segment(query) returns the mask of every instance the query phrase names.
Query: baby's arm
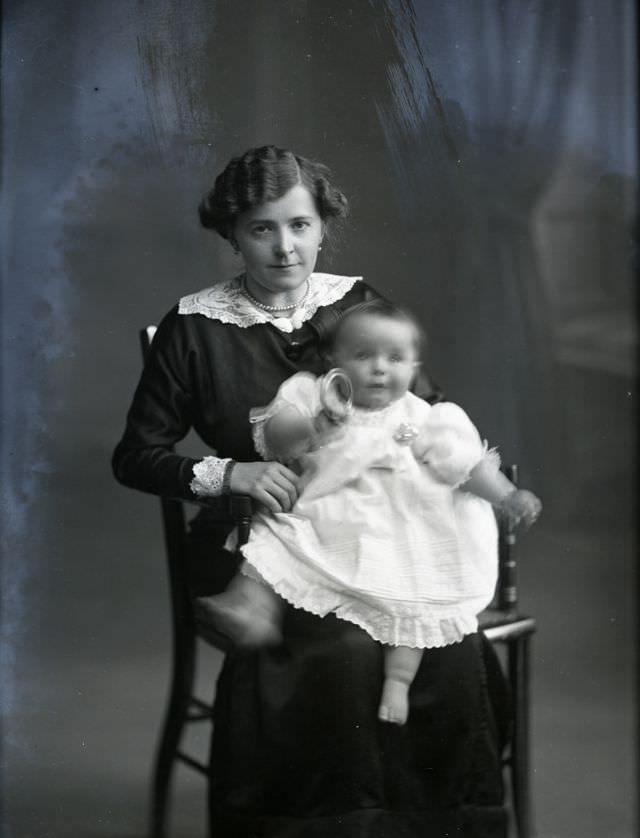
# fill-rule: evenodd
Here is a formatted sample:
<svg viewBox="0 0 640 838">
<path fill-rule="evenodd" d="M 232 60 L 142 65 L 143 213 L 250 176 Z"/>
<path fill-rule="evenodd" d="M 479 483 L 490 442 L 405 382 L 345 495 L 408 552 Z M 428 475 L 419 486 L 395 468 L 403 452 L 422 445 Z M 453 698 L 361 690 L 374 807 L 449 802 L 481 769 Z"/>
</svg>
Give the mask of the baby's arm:
<svg viewBox="0 0 640 838">
<path fill-rule="evenodd" d="M 500 513 L 504 514 L 510 523 L 515 526 L 522 521 L 528 526 L 534 523 L 541 512 L 542 504 L 535 494 L 525 489 L 518 489 L 498 468 L 494 458 L 490 454 L 482 459 L 472 470 L 467 481 L 461 485 L 460 489 L 471 493 L 491 503 Z"/>
<path fill-rule="evenodd" d="M 471 493 L 491 503 L 514 525 L 522 520 L 528 525 L 532 524 L 540 513 L 542 506 L 540 500 L 531 492 L 518 488 L 499 470 L 500 461 L 497 453 L 487 450 L 477 430 L 463 410 L 453 403 L 441 403 L 430 408 L 425 421 L 412 445 L 414 456 L 429 467 L 437 478 L 457 489 Z"/>
</svg>

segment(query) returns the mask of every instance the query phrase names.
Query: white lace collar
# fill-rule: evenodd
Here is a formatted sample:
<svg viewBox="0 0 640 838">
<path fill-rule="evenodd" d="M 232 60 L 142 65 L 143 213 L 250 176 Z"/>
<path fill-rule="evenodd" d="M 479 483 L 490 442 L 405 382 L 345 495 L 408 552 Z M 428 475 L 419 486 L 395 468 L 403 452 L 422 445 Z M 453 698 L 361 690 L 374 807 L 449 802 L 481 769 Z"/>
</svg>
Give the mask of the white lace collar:
<svg viewBox="0 0 640 838">
<path fill-rule="evenodd" d="M 270 313 L 257 308 L 243 293 L 242 275 L 187 296 L 180 299 L 178 312 L 182 315 L 199 314 L 211 319 L 245 328 L 258 324 L 270 323 L 283 332 L 292 332 L 313 316 L 318 308 L 329 305 L 341 299 L 361 277 L 349 277 L 323 273 L 312 273 L 309 278 L 309 290 L 304 301 L 291 317 L 275 317 Z"/>
</svg>

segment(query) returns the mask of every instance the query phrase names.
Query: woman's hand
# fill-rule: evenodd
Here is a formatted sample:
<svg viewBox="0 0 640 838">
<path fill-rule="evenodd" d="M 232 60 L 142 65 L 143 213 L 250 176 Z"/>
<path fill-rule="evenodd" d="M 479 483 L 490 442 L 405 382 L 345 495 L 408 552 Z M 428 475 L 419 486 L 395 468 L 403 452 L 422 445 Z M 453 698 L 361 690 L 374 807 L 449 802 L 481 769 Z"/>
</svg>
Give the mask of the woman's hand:
<svg viewBox="0 0 640 838">
<path fill-rule="evenodd" d="M 231 474 L 230 487 L 231 492 L 235 494 L 245 494 L 250 496 L 273 512 L 287 512 L 291 509 L 298 497 L 298 476 L 290 469 L 278 462 L 237 462 Z"/>
<path fill-rule="evenodd" d="M 505 516 L 510 524 L 515 527 L 522 520 L 526 526 L 531 526 L 537 519 L 542 509 L 542 504 L 538 497 L 530 491 L 522 489 L 514 489 L 510 494 L 505 497 L 497 507 L 500 513 Z"/>
</svg>

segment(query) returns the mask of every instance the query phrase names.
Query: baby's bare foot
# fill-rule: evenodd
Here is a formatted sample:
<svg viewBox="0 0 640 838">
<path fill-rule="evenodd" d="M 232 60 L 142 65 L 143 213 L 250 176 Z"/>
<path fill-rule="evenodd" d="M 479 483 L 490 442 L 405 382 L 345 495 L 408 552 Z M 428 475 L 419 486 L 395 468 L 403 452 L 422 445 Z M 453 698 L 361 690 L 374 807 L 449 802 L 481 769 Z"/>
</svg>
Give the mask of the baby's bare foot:
<svg viewBox="0 0 640 838">
<path fill-rule="evenodd" d="M 223 593 L 218 596 L 197 598 L 195 609 L 197 622 L 203 627 L 205 638 L 207 634 L 207 627 L 213 626 L 214 630 L 230 640 L 233 645 L 252 648 L 279 643 L 281 639 L 280 630 L 272 615 L 266 613 L 260 609 L 251 609 L 247 604 L 231 594 Z"/>
<path fill-rule="evenodd" d="M 409 688 L 407 684 L 387 677 L 384 683 L 378 714 L 380 720 L 399 725 L 404 725 L 408 717 L 409 707 L 408 692 Z"/>
</svg>

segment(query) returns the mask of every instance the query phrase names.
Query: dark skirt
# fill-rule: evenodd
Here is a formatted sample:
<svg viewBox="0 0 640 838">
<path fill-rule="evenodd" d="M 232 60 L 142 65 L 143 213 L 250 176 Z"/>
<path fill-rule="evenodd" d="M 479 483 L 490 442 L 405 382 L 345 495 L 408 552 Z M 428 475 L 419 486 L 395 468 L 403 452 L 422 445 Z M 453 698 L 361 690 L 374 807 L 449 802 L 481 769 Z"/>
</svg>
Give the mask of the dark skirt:
<svg viewBox="0 0 640 838">
<path fill-rule="evenodd" d="M 468 636 L 463 642 L 426 652 L 412 688 L 409 722 L 402 728 L 376 720 L 382 684 L 382 648 L 358 627 L 332 617 L 322 619 L 291 608 L 285 618 L 283 645 L 270 650 L 228 654 L 218 682 L 211 756 L 210 810 L 213 836 L 236 838 L 439 838 L 452 835 L 479 838 L 505 838 L 506 827 L 500 759 L 503 741 L 498 714 L 504 707 L 504 694 L 493 652 L 481 635 Z"/>
<path fill-rule="evenodd" d="M 210 798 L 211 838 L 506 838 L 507 822 L 500 762 L 506 738 L 507 687 L 493 650 L 482 634 L 470 635 L 458 644 L 426 651 L 411 690 L 409 721 L 401 727 L 377 721 L 383 674 L 383 648 L 358 627 L 334 617 L 319 618 L 301 610 L 287 608 L 283 627 L 284 641 L 280 646 L 253 652 L 228 652 L 217 685 L 211 755 Z M 237 568 L 234 557 L 218 549 L 225 533 L 213 533 L 200 519 L 191 528 L 192 589 L 195 595 L 220 591 Z"/>
</svg>

